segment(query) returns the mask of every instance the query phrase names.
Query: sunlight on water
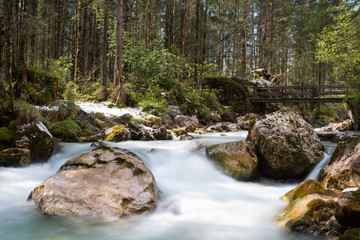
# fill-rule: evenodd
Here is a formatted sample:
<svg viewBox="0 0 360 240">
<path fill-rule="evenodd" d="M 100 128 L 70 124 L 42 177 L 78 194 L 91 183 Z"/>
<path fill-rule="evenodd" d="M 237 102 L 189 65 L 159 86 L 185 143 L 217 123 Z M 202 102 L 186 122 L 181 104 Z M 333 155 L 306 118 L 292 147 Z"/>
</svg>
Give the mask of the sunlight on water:
<svg viewBox="0 0 360 240">
<path fill-rule="evenodd" d="M 296 185 L 274 183 L 270 181 L 263 183 L 239 182 L 222 174 L 216 166 L 206 158 L 203 153 L 204 147 L 216 143 L 226 142 L 245 139 L 247 132 L 231 133 L 230 134 L 194 135 L 196 139 L 191 141 L 154 141 L 148 142 L 132 141 L 117 143 L 106 143 L 107 145 L 130 149 L 140 156 L 153 173 L 159 187 L 163 194 L 163 198 L 154 213 L 142 216 L 110 222 L 101 222 L 71 218 L 45 216 L 33 207 L 26 199 L 31 190 L 58 170 L 60 166 L 72 157 L 84 152 L 91 150 L 90 143 L 63 143 L 61 152 L 55 153 L 47 164 L 36 164 L 26 168 L 0 168 L 0 216 L 1 220 L 0 229 L 0 239 L 47 239 L 70 240 L 84 239 L 88 240 L 97 239 L 145 240 L 172 239 L 176 240 L 207 239 L 312 239 L 312 237 L 285 233 L 275 225 L 274 219 L 279 211 L 285 204 L 278 199 Z"/>
</svg>

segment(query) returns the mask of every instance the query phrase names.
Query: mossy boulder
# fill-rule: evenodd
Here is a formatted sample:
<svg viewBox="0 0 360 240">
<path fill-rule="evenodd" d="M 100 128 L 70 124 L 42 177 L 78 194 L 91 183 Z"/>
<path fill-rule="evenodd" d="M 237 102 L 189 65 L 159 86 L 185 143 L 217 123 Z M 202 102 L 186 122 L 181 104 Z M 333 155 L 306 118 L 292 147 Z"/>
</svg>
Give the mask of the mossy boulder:
<svg viewBox="0 0 360 240">
<path fill-rule="evenodd" d="M 333 188 L 341 190 L 346 189 L 344 188 L 360 187 L 360 145 L 359 141 L 357 137 L 353 137 L 348 139 L 344 142 L 339 142 L 336 147 L 328 163 L 321 171 L 319 175 L 319 181 L 321 181 L 323 185 L 329 188 Z"/>
<path fill-rule="evenodd" d="M 262 169 L 265 174 L 273 178 L 280 179 L 286 179 L 305 176 L 324 156 L 324 147 L 320 140 L 310 125 L 298 114 L 290 110 L 282 110 L 266 115 L 260 120 L 256 122 L 248 135 L 247 140 L 253 142 L 262 164 Z"/>
<path fill-rule="evenodd" d="M 49 128 L 49 131 L 56 137 L 62 140 L 63 141 L 67 141 L 74 142 L 78 141 L 78 137 L 81 136 L 81 131 L 82 131 L 81 127 L 71 118 L 69 117 L 65 119 L 66 120 L 56 122 L 51 124 Z"/>
<path fill-rule="evenodd" d="M 0 130 L 0 150 L 2 150 L 11 146 L 11 134 L 8 128 L 6 127 L 1 127 Z"/>
<path fill-rule="evenodd" d="M 238 141 L 236 142 L 224 143 L 211 146 L 206 149 L 206 154 L 208 158 L 212 160 L 220 166 L 224 173 L 238 180 L 248 180 L 257 177 L 259 173 L 259 161 L 255 152 L 255 149 L 252 143 L 247 142 L 243 141 Z"/>
<path fill-rule="evenodd" d="M 344 232 L 344 234 L 338 239 L 341 240 L 360 240 L 360 228 L 353 228 L 355 229 L 350 229 Z"/>
<path fill-rule="evenodd" d="M 178 129 L 172 129 L 170 132 L 170 134 L 175 136 L 178 137 L 178 136 L 188 134 L 188 131 L 184 130 L 186 129 L 181 129 L 182 128 Z"/>
<path fill-rule="evenodd" d="M 340 192 L 324 188 L 317 180 L 306 180 L 294 189 L 284 195 L 283 199 L 288 201 L 288 205 L 286 207 L 279 215 L 277 220 L 280 226 L 292 231 L 301 232 L 305 232 L 315 234 L 328 234 L 333 235 L 343 231 L 344 227 L 339 223 L 335 217 L 335 212 L 339 204 L 335 201 L 340 194 Z"/>
<path fill-rule="evenodd" d="M 7 167 L 20 167 L 27 166 L 30 162 L 30 156 L 31 154 L 29 149 L 14 148 L 11 148 L 0 151 L 0 166 Z"/>
<path fill-rule="evenodd" d="M 117 142 L 126 141 L 131 139 L 131 136 L 129 131 L 125 126 L 121 125 L 117 125 L 105 131 L 105 141 L 113 141 Z"/>
<path fill-rule="evenodd" d="M 343 225 L 349 227 L 355 228 L 359 228 L 360 226 L 360 190 L 356 190 L 358 191 L 353 191 L 347 192 L 340 196 L 339 200 L 338 201 L 339 205 L 336 211 L 335 218 Z"/>
<path fill-rule="evenodd" d="M 104 218 L 113 217 L 117 218 L 146 213 L 153 211 L 157 205 L 160 198 L 160 193 L 158 189 L 153 175 L 138 156 L 128 150 L 103 146 L 100 146 L 90 152 L 82 154 L 66 162 L 55 175 L 46 180 L 36 187 L 31 193 L 28 199 L 33 201 L 35 206 L 39 208 L 44 214 L 63 216 L 91 217 Z"/>
<path fill-rule="evenodd" d="M 38 162 L 47 161 L 52 154 L 55 147 L 56 141 L 52 135 L 46 127 L 41 121 L 35 121 L 33 122 L 16 126 L 16 129 L 14 139 L 16 148 L 25 148 L 31 150 L 31 162 Z"/>
</svg>

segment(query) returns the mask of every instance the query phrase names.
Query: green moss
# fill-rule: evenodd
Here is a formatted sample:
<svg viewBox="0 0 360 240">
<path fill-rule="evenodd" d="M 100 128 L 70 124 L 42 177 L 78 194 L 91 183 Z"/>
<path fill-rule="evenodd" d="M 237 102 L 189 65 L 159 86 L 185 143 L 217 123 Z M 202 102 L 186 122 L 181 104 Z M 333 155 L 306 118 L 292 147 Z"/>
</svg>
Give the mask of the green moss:
<svg viewBox="0 0 360 240">
<path fill-rule="evenodd" d="M 66 141 L 77 141 L 77 139 L 80 135 L 82 130 L 81 127 L 71 118 L 69 117 L 65 119 L 66 120 L 56 122 L 50 125 L 49 130 L 54 136 L 65 140 Z"/>
<path fill-rule="evenodd" d="M 2 127 L 1 129 L 0 127 L 0 142 L 6 144 L 10 144 L 11 142 L 11 137 L 10 132 L 6 127 Z"/>
<path fill-rule="evenodd" d="M 360 228 L 356 228 L 352 229 L 345 231 L 345 233 L 341 236 L 339 240 L 360 240 Z"/>
<path fill-rule="evenodd" d="M 331 193 L 322 186 L 321 183 L 316 180 L 309 179 L 307 180 L 291 191 L 285 194 L 287 195 L 284 195 L 292 201 L 297 200 L 295 199 L 301 198 L 309 194 L 313 194 L 315 193 L 324 195 L 331 194 Z"/>
<path fill-rule="evenodd" d="M 129 140 L 124 136 L 125 134 L 126 129 L 125 127 L 121 125 L 118 125 L 113 127 L 111 133 L 106 137 L 105 141 L 120 141 Z"/>
<path fill-rule="evenodd" d="M 185 130 L 183 129 L 173 129 L 172 131 L 171 129 L 171 134 L 174 134 L 176 136 L 180 136 L 181 135 L 189 133 Z"/>
</svg>

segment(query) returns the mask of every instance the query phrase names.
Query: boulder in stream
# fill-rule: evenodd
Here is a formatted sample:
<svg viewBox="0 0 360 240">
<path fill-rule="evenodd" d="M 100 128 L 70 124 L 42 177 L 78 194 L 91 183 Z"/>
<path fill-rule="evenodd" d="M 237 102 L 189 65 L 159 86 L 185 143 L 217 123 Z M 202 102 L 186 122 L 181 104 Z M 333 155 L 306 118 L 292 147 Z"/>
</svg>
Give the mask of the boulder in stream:
<svg viewBox="0 0 360 240">
<path fill-rule="evenodd" d="M 358 137 L 352 137 L 343 142 L 338 143 L 336 148 L 333 153 L 331 158 L 326 166 L 320 171 L 319 179 L 325 187 L 338 189 L 342 191 L 344 189 L 349 188 L 360 187 L 360 144 L 358 141 Z"/>
<path fill-rule="evenodd" d="M 224 143 L 211 146 L 206 149 L 206 155 L 212 160 L 217 163 L 224 172 L 226 174 L 238 180 L 248 180 L 258 176 L 259 171 L 259 162 L 255 152 L 255 148 L 251 142 L 241 141 L 236 142 Z"/>
<path fill-rule="evenodd" d="M 274 178 L 282 179 L 300 177 L 308 173 L 324 156 L 323 145 L 311 126 L 298 114 L 290 110 L 281 110 L 267 115 L 260 120 L 256 122 L 246 140 L 253 142 L 262 163 L 262 169 L 265 174 Z"/>
<path fill-rule="evenodd" d="M 66 162 L 59 170 L 56 174 L 43 182 L 34 189 L 29 196 L 29 200 L 33 200 L 34 204 L 45 214 L 63 216 L 96 217 L 122 217 L 145 213 L 154 210 L 159 200 L 159 190 L 157 189 L 154 177 L 150 171 L 138 156 L 128 150 L 101 146 L 88 153 L 82 154 Z"/>
<path fill-rule="evenodd" d="M 0 166 L 9 167 L 22 167 L 27 166 L 30 162 L 30 151 L 29 149 L 15 148 L 11 148 L 0 151 Z"/>
<path fill-rule="evenodd" d="M 36 121 L 20 125 L 16 127 L 15 142 L 15 148 L 23 148 L 31 150 L 31 162 L 36 162 L 47 161 L 52 154 L 55 147 L 56 142 L 54 138 L 44 124 L 40 121 Z"/>
</svg>

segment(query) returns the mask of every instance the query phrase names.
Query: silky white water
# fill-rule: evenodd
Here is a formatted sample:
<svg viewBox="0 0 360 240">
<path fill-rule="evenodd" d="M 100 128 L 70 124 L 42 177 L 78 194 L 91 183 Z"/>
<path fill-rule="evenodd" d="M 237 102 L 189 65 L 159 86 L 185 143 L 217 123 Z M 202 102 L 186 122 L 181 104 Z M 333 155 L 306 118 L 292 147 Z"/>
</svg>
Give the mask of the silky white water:
<svg viewBox="0 0 360 240">
<path fill-rule="evenodd" d="M 220 172 L 215 165 L 204 156 L 204 148 L 210 144 L 245 139 L 247 132 L 238 133 L 195 136 L 195 140 L 189 141 L 156 141 L 148 142 L 132 141 L 117 143 L 107 143 L 107 145 L 130 149 L 143 159 L 145 163 L 153 173 L 159 188 L 163 194 L 163 198 L 155 212 L 147 215 L 109 222 L 103 222 L 72 218 L 44 216 L 26 199 L 32 189 L 56 172 L 64 162 L 78 154 L 91 150 L 90 143 L 63 143 L 61 152 L 54 154 L 48 163 L 31 165 L 25 168 L 0 168 L 0 240 L 45 239 L 72 240 L 83 239 L 90 240 L 95 239 L 146 240 L 154 239 L 175 240 L 207 239 L 211 240 L 238 239 L 281 239 L 314 239 L 314 237 L 287 233 L 277 227 L 274 220 L 278 212 L 285 206 L 279 198 L 297 184 L 281 184 L 270 181 L 264 181 L 256 183 L 236 181 Z"/>
</svg>

